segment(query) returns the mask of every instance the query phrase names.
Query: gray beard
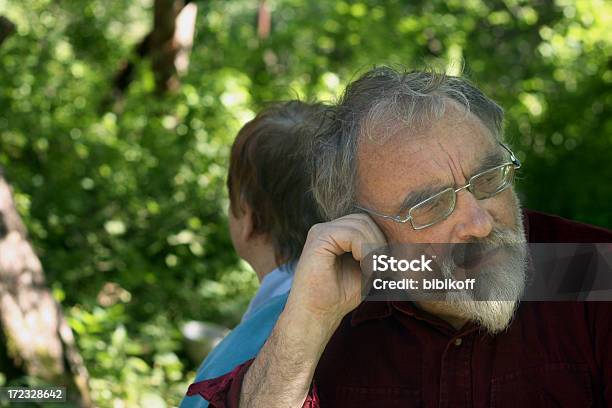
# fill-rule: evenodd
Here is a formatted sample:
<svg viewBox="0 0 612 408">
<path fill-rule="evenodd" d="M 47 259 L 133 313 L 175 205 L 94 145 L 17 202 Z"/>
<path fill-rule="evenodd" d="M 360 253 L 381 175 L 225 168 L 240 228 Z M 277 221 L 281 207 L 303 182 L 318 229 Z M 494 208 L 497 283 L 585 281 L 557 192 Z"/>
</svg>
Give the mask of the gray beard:
<svg viewBox="0 0 612 408">
<path fill-rule="evenodd" d="M 504 260 L 482 270 L 477 276 L 474 291 L 456 291 L 446 293 L 445 308 L 455 316 L 472 321 L 492 335 L 508 328 L 517 309 L 526 284 L 527 254 L 527 244 L 524 232 L 521 212 L 517 211 L 516 229 L 494 229 L 488 237 L 477 242 L 487 248 L 503 247 L 506 253 Z M 451 262 L 446 261 L 441 263 L 442 271 L 445 278 L 456 278 L 455 272 L 456 266 Z"/>
</svg>

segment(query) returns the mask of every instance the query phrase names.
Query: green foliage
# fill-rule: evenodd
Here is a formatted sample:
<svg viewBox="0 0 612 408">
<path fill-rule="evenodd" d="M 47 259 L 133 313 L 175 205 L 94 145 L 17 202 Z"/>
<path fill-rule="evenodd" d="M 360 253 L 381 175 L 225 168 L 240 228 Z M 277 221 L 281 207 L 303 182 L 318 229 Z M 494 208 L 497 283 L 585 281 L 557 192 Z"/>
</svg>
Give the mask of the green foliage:
<svg viewBox="0 0 612 408">
<path fill-rule="evenodd" d="M 507 110 L 507 134 L 525 165 L 519 188 L 526 206 L 611 228 L 612 168 L 609 163 L 612 143 L 612 73 L 610 69 L 612 5 L 607 1 L 555 2 L 500 1 L 351 1 L 315 2 L 300 0 L 271 0 L 272 33 L 266 41 L 256 38 L 256 1 L 199 2 L 197 33 L 189 70 L 178 93 L 160 98 L 153 93 L 154 80 L 148 60 L 137 61 L 135 79 L 121 103 L 107 105 L 113 76 L 148 30 L 152 19 L 152 1 L 78 0 L 58 3 L 46 0 L 0 1 L 0 13 L 15 22 L 19 31 L 0 46 L 0 162 L 13 186 L 17 202 L 57 298 L 62 301 L 93 379 L 94 396 L 99 406 L 112 406 L 116 399 L 131 405 L 177 404 L 196 367 L 186 359 L 177 327 L 187 319 L 208 320 L 231 326 L 237 323 L 257 280 L 235 256 L 227 233 L 225 178 L 228 148 L 237 130 L 265 101 L 296 97 L 332 100 L 354 75 L 378 62 L 411 65 L 433 64 L 455 74 L 465 61 L 464 72 Z"/>
<path fill-rule="evenodd" d="M 172 405 L 178 405 L 184 394 L 190 378 L 185 377 L 185 368 L 176 353 L 180 348 L 181 336 L 175 325 L 162 315 L 140 324 L 128 333 L 126 326 L 131 319 L 126 315 L 125 307 L 120 303 L 107 308 L 95 307 L 91 312 L 75 305 L 70 311 L 70 324 L 78 337 L 84 360 L 96 363 L 90 365 L 92 398 L 101 406 L 112 406 L 115 400 L 119 399 L 129 406 L 165 406 L 154 402 L 158 400 L 165 401 Z"/>
</svg>

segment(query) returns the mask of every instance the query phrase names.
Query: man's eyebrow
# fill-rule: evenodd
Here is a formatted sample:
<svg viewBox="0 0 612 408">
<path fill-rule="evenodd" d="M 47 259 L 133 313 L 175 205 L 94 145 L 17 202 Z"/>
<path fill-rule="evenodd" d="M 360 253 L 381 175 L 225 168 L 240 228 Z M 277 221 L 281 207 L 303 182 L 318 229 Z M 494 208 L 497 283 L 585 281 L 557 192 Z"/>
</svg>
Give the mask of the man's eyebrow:
<svg viewBox="0 0 612 408">
<path fill-rule="evenodd" d="M 481 161 L 479 165 L 473 172 L 470 177 L 479 173 L 500 165 L 511 161 L 498 149 L 489 152 Z"/>
</svg>

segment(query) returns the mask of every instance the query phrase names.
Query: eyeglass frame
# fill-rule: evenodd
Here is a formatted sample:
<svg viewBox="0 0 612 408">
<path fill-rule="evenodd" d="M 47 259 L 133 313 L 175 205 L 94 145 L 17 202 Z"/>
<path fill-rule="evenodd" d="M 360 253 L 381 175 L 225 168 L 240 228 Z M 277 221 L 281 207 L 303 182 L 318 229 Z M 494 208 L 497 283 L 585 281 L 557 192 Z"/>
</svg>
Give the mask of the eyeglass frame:
<svg viewBox="0 0 612 408">
<path fill-rule="evenodd" d="M 388 219 L 403 224 L 409 222 L 414 230 L 422 230 L 438 223 L 449 217 L 454 212 L 456 205 L 456 197 L 458 192 L 467 189 L 472 186 L 473 179 L 493 170 L 499 169 L 510 164 L 514 166 L 514 171 L 521 168 L 521 163 L 509 147 L 500 142 L 499 144 L 510 154 L 510 161 L 488 169 L 478 173 L 470 177 L 467 184 L 461 187 L 454 189 L 454 197 L 452 209 L 442 218 L 433 222 L 417 228 L 412 221 L 413 219 L 412 215 L 410 214 L 412 210 L 435 197 L 451 189 L 451 187 L 444 189 L 441 191 L 412 206 L 407 210 L 408 214 L 405 218 L 398 215 L 391 215 L 383 214 L 361 206 L 355 205 L 355 207 L 368 213 L 383 218 Z M 502 192 L 512 185 L 512 181 L 508 185 L 497 191 L 488 197 L 482 199 L 490 198 Z"/>
</svg>

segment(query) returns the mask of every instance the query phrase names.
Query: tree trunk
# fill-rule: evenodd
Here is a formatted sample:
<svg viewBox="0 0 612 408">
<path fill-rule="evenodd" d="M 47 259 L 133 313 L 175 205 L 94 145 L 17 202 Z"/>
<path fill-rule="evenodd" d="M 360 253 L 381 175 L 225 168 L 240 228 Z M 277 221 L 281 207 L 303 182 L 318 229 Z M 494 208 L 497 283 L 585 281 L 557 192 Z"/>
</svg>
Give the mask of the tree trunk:
<svg viewBox="0 0 612 408">
<path fill-rule="evenodd" d="M 188 58 L 193 42 L 197 9 L 197 5 L 184 0 L 155 0 L 154 7 L 154 22 L 151 34 L 151 59 L 156 81 L 156 89 L 159 94 L 178 89 L 179 84 L 178 76 L 186 71 L 188 63 Z"/>
<path fill-rule="evenodd" d="M 60 305 L 56 302 L 46 285 L 42 266 L 27 238 L 26 230 L 16 210 L 9 186 L 0 169 L 0 326 L 4 331 L 8 353 L 17 367 L 21 368 L 28 375 L 39 378 L 51 384 L 66 386 L 68 399 L 82 407 L 92 407 L 88 387 L 88 374 L 76 346 L 72 332 L 63 316 Z"/>
<path fill-rule="evenodd" d="M 179 77 L 187 72 L 190 54 L 195 34 L 195 27 L 197 12 L 197 5 L 189 0 L 155 0 L 153 28 L 134 49 L 132 56 L 122 62 L 113 80 L 113 86 L 109 97 L 105 98 L 101 107 L 104 112 L 110 105 L 114 105 L 113 110 L 120 110 L 123 95 L 132 81 L 137 60 L 147 57 L 151 60 L 152 67 L 155 77 L 156 91 L 159 95 L 177 89 L 180 83 Z"/>
<path fill-rule="evenodd" d="M 0 46 L 4 41 L 4 40 L 10 36 L 15 30 L 15 26 L 10 20 L 3 16 L 0 16 Z"/>
<path fill-rule="evenodd" d="M 259 5 L 258 14 L 257 30 L 259 39 L 264 40 L 268 38 L 270 34 L 271 28 L 271 13 L 266 0 L 261 0 Z"/>
</svg>

